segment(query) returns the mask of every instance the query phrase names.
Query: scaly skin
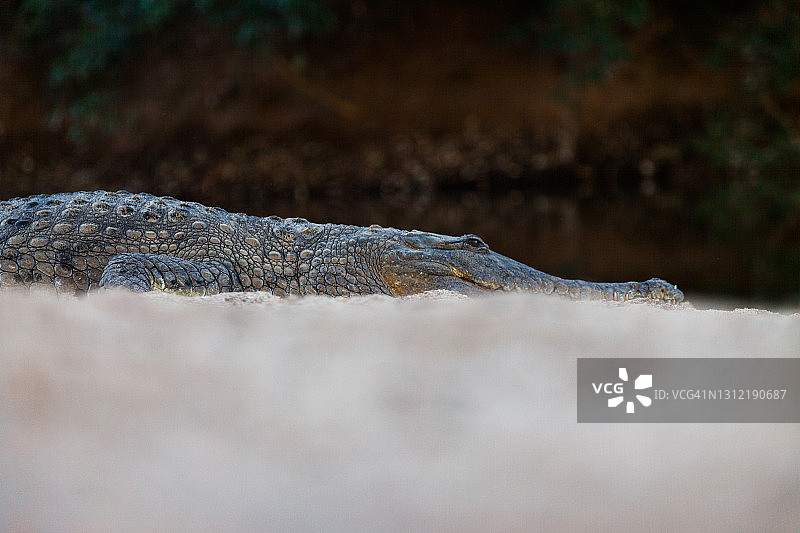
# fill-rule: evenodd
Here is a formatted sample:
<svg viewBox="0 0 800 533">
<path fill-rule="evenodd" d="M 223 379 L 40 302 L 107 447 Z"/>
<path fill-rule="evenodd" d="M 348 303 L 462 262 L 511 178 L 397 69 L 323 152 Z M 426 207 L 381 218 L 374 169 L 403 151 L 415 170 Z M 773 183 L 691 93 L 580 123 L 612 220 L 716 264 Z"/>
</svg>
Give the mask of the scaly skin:
<svg viewBox="0 0 800 533">
<path fill-rule="evenodd" d="M 676 286 L 655 278 L 645 282 L 603 283 L 559 279 L 491 251 L 481 239 L 473 235 L 456 237 L 388 228 L 311 223 L 301 218 L 254 217 L 166 197 L 130 193 L 97 191 L 32 196 L 0 202 L 0 287 L 39 287 L 73 295 L 101 288 L 120 287 L 139 292 L 158 290 L 187 295 L 201 295 L 235 291 L 268 291 L 279 296 L 313 294 L 340 296 L 371 294 L 406 295 L 443 288 L 465 294 L 515 290 L 558 294 L 574 298 L 618 300 L 646 299 L 678 303 L 684 298 Z"/>
</svg>

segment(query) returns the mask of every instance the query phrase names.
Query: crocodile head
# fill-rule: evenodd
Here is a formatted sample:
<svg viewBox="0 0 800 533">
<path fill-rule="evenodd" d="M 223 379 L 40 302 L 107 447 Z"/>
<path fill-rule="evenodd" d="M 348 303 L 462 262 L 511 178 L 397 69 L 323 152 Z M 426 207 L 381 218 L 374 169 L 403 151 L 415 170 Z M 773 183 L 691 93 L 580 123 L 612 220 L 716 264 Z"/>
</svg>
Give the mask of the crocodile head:
<svg viewBox="0 0 800 533">
<path fill-rule="evenodd" d="M 402 296 L 437 289 L 449 290 L 466 294 L 472 294 L 487 291 L 525 289 L 540 276 L 548 275 L 492 251 L 482 239 L 472 234 L 456 237 L 416 231 L 400 231 L 384 246 L 380 264 L 379 273 L 395 296 Z"/>
<path fill-rule="evenodd" d="M 594 283 L 577 280 L 565 280 L 542 272 L 490 250 L 483 240 L 472 234 L 456 237 L 416 231 L 398 231 L 384 243 L 378 263 L 378 274 L 395 296 L 402 296 L 437 289 L 443 289 L 465 294 L 476 294 L 491 291 L 525 291 L 557 294 L 574 298 L 586 299 L 625 300 L 645 299 L 676 303 L 683 301 L 683 294 L 674 285 L 656 278 L 643 282 L 607 283 Z"/>
</svg>

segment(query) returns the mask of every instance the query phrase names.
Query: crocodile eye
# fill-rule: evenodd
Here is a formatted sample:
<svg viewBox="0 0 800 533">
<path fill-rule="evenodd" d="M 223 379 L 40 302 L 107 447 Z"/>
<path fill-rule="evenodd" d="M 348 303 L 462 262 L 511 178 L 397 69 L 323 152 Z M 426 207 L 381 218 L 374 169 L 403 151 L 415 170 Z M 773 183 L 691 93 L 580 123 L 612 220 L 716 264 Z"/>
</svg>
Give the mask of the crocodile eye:
<svg viewBox="0 0 800 533">
<path fill-rule="evenodd" d="M 467 247 L 477 249 L 484 249 L 488 248 L 486 244 L 480 239 L 476 237 L 469 237 L 464 240 L 464 243 Z"/>
</svg>

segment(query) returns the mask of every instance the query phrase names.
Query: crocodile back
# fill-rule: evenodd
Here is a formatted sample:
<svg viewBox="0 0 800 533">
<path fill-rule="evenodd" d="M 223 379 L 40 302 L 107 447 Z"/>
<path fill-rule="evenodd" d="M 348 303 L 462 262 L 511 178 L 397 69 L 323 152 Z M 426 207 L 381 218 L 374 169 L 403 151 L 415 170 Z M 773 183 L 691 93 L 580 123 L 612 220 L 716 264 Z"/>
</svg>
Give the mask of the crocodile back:
<svg viewBox="0 0 800 533">
<path fill-rule="evenodd" d="M 231 255 L 237 241 L 237 233 L 244 231 L 240 226 L 248 217 L 192 202 L 185 202 L 169 197 L 160 197 L 141 193 L 95 191 L 32 196 L 0 202 L 0 286 L 29 286 L 33 284 L 49 285 L 58 292 L 85 292 L 97 286 L 105 266 L 113 256 L 123 253 L 169 254 L 178 257 L 201 260 L 207 257 Z"/>
</svg>

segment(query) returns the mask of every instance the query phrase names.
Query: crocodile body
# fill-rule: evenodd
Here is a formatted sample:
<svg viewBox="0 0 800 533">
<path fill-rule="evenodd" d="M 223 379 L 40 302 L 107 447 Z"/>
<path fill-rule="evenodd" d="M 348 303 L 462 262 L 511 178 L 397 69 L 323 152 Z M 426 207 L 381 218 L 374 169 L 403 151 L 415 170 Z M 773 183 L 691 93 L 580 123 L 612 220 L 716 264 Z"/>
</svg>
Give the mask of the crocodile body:
<svg viewBox="0 0 800 533">
<path fill-rule="evenodd" d="M 312 294 L 339 296 L 370 294 L 407 295 L 434 289 L 446 289 L 468 294 L 499 290 L 518 290 L 558 294 L 575 298 L 621 300 L 643 298 L 679 303 L 684 297 L 675 286 L 656 278 L 645 282 L 599 283 L 556 278 L 491 251 L 477 235 L 457 237 L 374 226 L 366 227 L 332 224 L 316 224 L 300 218 L 255 217 L 167 197 L 119 192 L 95 191 L 32 196 L 0 202 L 0 287 L 35 287 L 73 295 L 101 288 L 121 287 L 136 291 L 160 290 L 188 295 L 201 295 L 237 291 L 268 291 L 281 296 Z"/>
</svg>

